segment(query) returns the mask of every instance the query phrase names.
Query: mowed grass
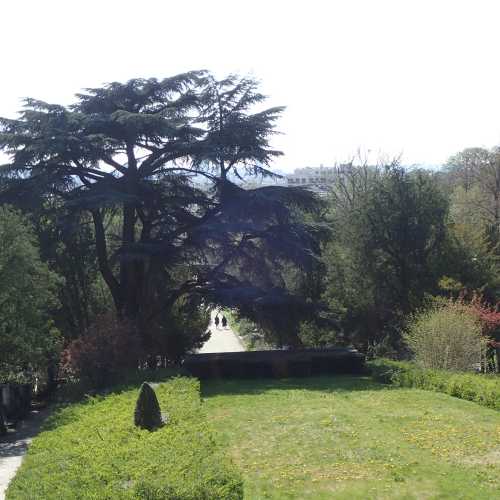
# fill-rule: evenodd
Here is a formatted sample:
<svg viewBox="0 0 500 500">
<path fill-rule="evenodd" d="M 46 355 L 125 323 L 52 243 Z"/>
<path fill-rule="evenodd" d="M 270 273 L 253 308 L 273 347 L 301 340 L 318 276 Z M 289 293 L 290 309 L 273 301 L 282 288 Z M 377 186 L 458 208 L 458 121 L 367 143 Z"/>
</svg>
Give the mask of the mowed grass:
<svg viewBox="0 0 500 500">
<path fill-rule="evenodd" d="M 447 395 L 413 389 L 391 388 L 362 377 L 320 377 L 311 379 L 207 381 L 202 386 L 205 410 L 223 441 L 228 445 L 232 458 L 243 473 L 245 497 L 251 500 L 264 499 L 366 499 L 379 498 L 432 499 L 437 498 L 470 499 L 485 499 L 500 498 L 500 413 Z"/>
</svg>

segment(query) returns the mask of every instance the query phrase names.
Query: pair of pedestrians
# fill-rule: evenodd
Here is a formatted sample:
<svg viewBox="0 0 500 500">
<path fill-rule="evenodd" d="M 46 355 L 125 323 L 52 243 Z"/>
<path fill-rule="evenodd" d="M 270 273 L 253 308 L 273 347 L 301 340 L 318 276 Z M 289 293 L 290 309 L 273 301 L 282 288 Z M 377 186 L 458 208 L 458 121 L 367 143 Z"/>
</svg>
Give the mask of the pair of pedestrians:
<svg viewBox="0 0 500 500">
<path fill-rule="evenodd" d="M 214 320 L 215 325 L 218 330 L 219 327 L 219 323 L 221 323 L 223 328 L 226 328 L 227 326 L 227 320 L 225 316 L 223 314 L 221 320 L 219 320 L 219 316 L 217 313 Z"/>
</svg>

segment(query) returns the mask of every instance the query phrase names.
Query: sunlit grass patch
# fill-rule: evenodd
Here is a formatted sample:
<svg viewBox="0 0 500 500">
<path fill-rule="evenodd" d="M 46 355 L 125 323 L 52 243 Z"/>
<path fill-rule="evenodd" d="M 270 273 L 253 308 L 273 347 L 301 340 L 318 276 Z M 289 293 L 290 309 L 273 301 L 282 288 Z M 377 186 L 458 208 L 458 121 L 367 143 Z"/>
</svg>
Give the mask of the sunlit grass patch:
<svg viewBox="0 0 500 500">
<path fill-rule="evenodd" d="M 500 446 L 500 413 L 445 395 L 413 389 L 391 388 L 361 377 L 321 377 L 309 379 L 244 381 L 212 381 L 204 384 L 205 407 L 214 425 L 229 447 L 233 458 L 243 474 L 245 482 L 245 497 L 249 499 L 314 498 L 401 498 L 494 498 L 500 488 L 500 465 L 493 454 Z"/>
</svg>

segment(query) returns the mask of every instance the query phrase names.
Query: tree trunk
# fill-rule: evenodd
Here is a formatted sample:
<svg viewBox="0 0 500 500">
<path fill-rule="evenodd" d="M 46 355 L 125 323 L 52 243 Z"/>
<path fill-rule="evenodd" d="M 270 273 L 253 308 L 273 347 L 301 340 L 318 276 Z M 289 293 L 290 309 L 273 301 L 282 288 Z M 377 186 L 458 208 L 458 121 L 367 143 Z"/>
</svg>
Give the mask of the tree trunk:
<svg viewBox="0 0 500 500">
<path fill-rule="evenodd" d="M 102 213 L 97 209 L 91 211 L 93 219 L 95 232 L 96 250 L 100 272 L 109 289 L 119 315 L 122 311 L 123 301 L 120 284 L 114 276 L 109 265 L 106 241 Z"/>
</svg>

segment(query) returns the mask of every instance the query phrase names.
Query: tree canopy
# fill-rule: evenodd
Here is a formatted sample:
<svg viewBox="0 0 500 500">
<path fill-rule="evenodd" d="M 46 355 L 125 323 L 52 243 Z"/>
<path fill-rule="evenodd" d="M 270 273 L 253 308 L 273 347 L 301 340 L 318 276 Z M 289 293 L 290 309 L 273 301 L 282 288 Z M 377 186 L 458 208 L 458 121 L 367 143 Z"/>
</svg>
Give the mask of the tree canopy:
<svg viewBox="0 0 500 500">
<path fill-rule="evenodd" d="M 137 79 L 84 90 L 70 107 L 27 99 L 18 119 L 0 119 L 0 148 L 10 156 L 10 161 L 1 167 L 2 185 L 1 200 L 18 204 L 36 195 L 71 213 L 88 214 L 92 221 L 96 256 L 100 272 L 109 290 L 118 313 L 140 323 L 147 344 L 153 345 L 153 332 L 167 321 L 173 307 L 180 299 L 187 310 L 210 302 L 235 306 L 289 300 L 289 294 L 277 277 L 280 265 L 287 262 L 305 269 L 315 261 L 318 248 L 316 237 L 320 229 L 297 216 L 297 210 L 314 211 L 318 207 L 314 195 L 304 190 L 270 186 L 245 191 L 231 180 L 246 175 L 271 176 L 270 161 L 282 154 L 270 146 L 269 141 L 283 107 L 259 109 L 265 99 L 254 80 L 231 76 L 219 82 L 206 71 L 194 71 L 163 79 Z"/>
<path fill-rule="evenodd" d="M 7 207 L 0 207 L 0 346 L 0 381 L 18 376 L 21 369 L 27 373 L 37 368 L 44 367 L 57 357 L 60 346 L 60 336 L 50 320 L 50 310 L 57 305 L 57 293 L 61 280 L 57 275 L 49 270 L 46 264 L 41 261 L 34 232 L 28 221 L 19 212 Z"/>
</svg>

